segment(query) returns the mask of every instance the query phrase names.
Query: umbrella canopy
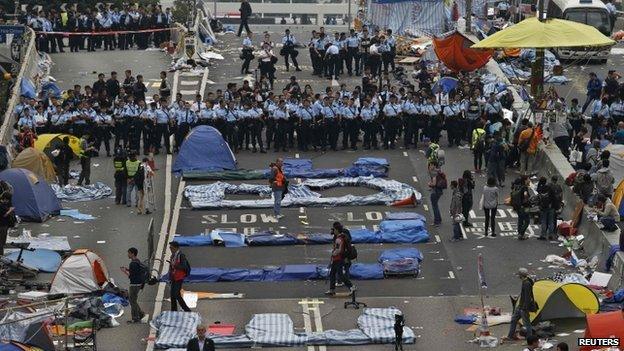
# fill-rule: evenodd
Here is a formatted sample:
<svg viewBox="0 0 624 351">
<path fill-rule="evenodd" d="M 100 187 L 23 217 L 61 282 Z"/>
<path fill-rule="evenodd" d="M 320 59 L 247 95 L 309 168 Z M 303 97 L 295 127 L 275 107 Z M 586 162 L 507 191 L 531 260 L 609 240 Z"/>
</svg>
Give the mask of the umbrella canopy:
<svg viewBox="0 0 624 351">
<path fill-rule="evenodd" d="M 541 23 L 536 17 L 532 17 L 492 35 L 472 46 L 472 48 L 544 48 L 567 47 L 593 47 L 614 45 L 616 42 L 601 33 L 595 28 L 581 23 L 558 19 L 548 19 Z"/>
<path fill-rule="evenodd" d="M 485 65 L 491 57 L 492 50 L 479 50 L 469 48 L 474 43 L 459 32 L 455 32 L 447 36 L 433 39 L 434 50 L 438 58 L 450 69 L 454 72 L 458 72 L 462 71 L 469 72 L 473 71 Z"/>
</svg>

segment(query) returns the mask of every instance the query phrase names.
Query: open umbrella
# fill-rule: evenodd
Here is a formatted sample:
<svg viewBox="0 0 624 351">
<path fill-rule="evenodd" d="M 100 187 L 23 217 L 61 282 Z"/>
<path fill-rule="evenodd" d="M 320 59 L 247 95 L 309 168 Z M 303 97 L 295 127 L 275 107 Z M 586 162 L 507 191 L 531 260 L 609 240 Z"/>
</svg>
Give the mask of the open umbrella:
<svg viewBox="0 0 624 351">
<path fill-rule="evenodd" d="M 456 78 L 452 77 L 441 77 L 434 85 L 432 89 L 433 89 L 434 92 L 440 92 L 440 91 L 447 94 L 451 91 L 457 88 L 459 82 Z"/>
<path fill-rule="evenodd" d="M 483 49 L 494 48 L 544 48 L 567 47 L 597 47 L 614 45 L 616 42 L 604 35 L 594 27 L 576 22 L 558 19 L 547 19 L 540 22 L 538 18 L 532 17 L 498 32 L 470 47 Z"/>
</svg>

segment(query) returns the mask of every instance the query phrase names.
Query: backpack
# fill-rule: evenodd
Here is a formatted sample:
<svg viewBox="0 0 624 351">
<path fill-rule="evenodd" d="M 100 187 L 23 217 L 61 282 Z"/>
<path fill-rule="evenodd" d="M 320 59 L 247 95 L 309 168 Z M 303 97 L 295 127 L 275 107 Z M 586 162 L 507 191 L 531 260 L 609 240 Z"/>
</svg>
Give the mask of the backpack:
<svg viewBox="0 0 624 351">
<path fill-rule="evenodd" d="M 189 262 L 185 255 L 181 254 L 180 255 L 180 262 L 182 266 L 182 268 L 185 272 L 187 277 L 188 276 L 189 276 L 191 272 L 191 267 Z"/>
<path fill-rule="evenodd" d="M 524 187 L 519 185 L 518 185 L 513 188 L 510 196 L 511 204 L 512 208 L 517 211 L 523 207 L 524 203 Z"/>
<path fill-rule="evenodd" d="M 535 130 L 537 128 L 533 127 L 532 130 L 532 131 L 529 137 L 521 141 L 518 146 L 520 151 L 524 152 L 528 150 L 530 146 L 530 144 L 534 136 Z"/>
<path fill-rule="evenodd" d="M 613 177 L 608 173 L 598 172 L 595 177 L 595 181 L 596 187 L 599 193 L 606 194 L 611 194 L 613 191 Z"/>
<path fill-rule="evenodd" d="M 448 183 L 446 175 L 444 172 L 440 171 L 436 176 L 436 188 L 443 189 L 447 189 L 448 185 Z"/>
<path fill-rule="evenodd" d="M 357 259 L 358 253 L 356 248 L 352 243 L 350 239 L 344 233 L 340 233 L 344 241 L 344 256 L 346 259 L 353 260 Z"/>
<path fill-rule="evenodd" d="M 150 280 L 151 276 L 150 271 L 147 264 L 146 263 L 139 260 L 136 260 L 139 266 L 139 272 L 140 280 L 141 284 L 145 284 Z"/>
</svg>

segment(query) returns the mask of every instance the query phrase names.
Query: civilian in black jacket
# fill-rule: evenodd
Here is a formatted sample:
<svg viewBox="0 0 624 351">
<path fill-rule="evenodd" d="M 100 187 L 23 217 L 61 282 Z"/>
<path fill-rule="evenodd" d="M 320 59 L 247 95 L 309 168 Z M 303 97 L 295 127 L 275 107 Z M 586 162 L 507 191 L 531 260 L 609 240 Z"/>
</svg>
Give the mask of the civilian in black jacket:
<svg viewBox="0 0 624 351">
<path fill-rule="evenodd" d="M 509 340 L 518 340 L 516 333 L 517 322 L 522 319 L 523 324 L 526 328 L 526 338 L 530 337 L 533 333 L 529 313 L 537 311 L 538 307 L 535 301 L 533 293 L 533 280 L 528 275 L 528 270 L 525 268 L 519 268 L 517 275 L 522 280 L 522 284 L 520 296 L 516 302 L 513 315 L 512 314 L 510 329 L 507 337 L 504 337 L 502 341 Z"/>
<path fill-rule="evenodd" d="M 111 76 L 106 82 L 106 88 L 107 94 L 110 98 L 112 102 L 113 101 L 119 96 L 120 90 L 120 84 L 117 78 L 117 73 L 118 72 L 115 71 L 111 72 Z"/>
<path fill-rule="evenodd" d="M 197 337 L 190 339 L 185 350 L 190 351 L 215 351 L 215 347 L 214 343 L 211 339 L 206 337 L 206 327 L 200 324 L 197 328 Z"/>
<path fill-rule="evenodd" d="M 132 246 L 127 252 L 130 262 L 128 267 L 120 267 L 122 271 L 129 277 L 129 301 L 131 309 L 131 319 L 127 323 L 140 323 L 145 315 L 138 303 L 138 295 L 144 284 L 142 273 L 141 263 L 137 256 L 138 256 L 138 250 Z"/>
<path fill-rule="evenodd" d="M 248 19 L 251 15 L 252 14 L 252 10 L 248 0 L 241 0 L 241 6 L 239 10 L 240 11 L 241 21 L 238 32 L 238 37 L 240 37 L 242 32 L 243 28 L 244 27 L 247 33 L 250 34 L 252 33 L 249 27 L 248 23 Z"/>
</svg>

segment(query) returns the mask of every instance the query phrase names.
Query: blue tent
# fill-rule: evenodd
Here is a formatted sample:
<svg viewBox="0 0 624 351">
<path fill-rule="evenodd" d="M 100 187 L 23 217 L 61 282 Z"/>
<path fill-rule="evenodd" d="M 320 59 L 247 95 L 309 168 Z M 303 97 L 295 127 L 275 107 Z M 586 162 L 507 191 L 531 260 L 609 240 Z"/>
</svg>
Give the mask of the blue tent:
<svg viewBox="0 0 624 351">
<path fill-rule="evenodd" d="M 13 188 L 13 204 L 16 213 L 22 220 L 36 222 L 43 222 L 51 216 L 58 215 L 62 207 L 54 192 L 50 186 L 45 180 L 38 178 L 35 174 L 28 170 L 20 168 L 12 168 L 0 172 L 0 179 L 9 183 Z"/>
<path fill-rule="evenodd" d="M 190 171 L 213 171 L 236 170 L 236 160 L 229 146 L 225 141 L 219 131 L 212 127 L 203 125 L 194 128 L 186 137 L 176 158 L 173 167 L 172 172 L 178 174 Z"/>
</svg>

